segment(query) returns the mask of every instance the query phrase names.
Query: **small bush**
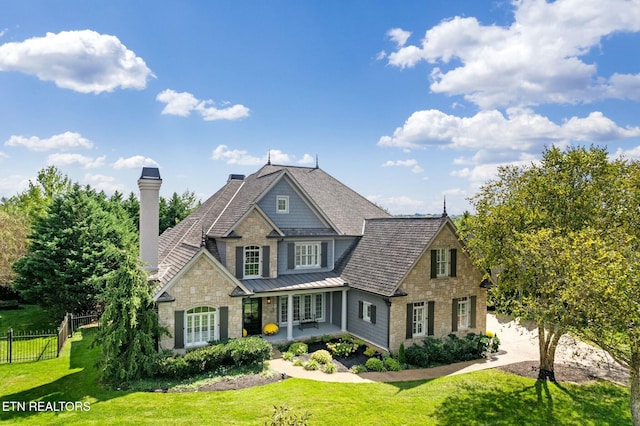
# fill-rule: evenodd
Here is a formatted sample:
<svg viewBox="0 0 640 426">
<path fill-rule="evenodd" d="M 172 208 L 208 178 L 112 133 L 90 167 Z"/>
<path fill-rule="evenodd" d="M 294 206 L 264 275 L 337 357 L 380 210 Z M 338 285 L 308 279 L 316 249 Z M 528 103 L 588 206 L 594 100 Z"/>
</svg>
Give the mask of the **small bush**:
<svg viewBox="0 0 640 426">
<path fill-rule="evenodd" d="M 370 346 L 365 349 L 364 354 L 365 356 L 370 357 L 374 356 L 376 353 L 376 348 Z"/>
<path fill-rule="evenodd" d="M 401 365 L 405 365 L 406 363 L 406 356 L 404 343 L 401 343 L 399 347 L 398 356 L 398 361 L 400 364 Z"/>
<path fill-rule="evenodd" d="M 284 406 L 274 406 L 274 410 L 270 420 L 270 422 L 265 422 L 265 426 L 277 426 L 281 425 L 296 426 L 307 426 L 311 414 L 307 411 L 303 414 L 297 414 L 291 411 L 288 407 Z"/>
<path fill-rule="evenodd" d="M 430 366 L 430 362 L 427 350 L 423 347 L 414 344 L 405 350 L 406 360 L 408 364 L 418 367 L 422 367 L 424 368 Z"/>
<path fill-rule="evenodd" d="M 370 358 L 366 361 L 365 365 L 366 369 L 370 371 L 382 372 L 386 371 L 386 369 L 383 362 L 380 360 L 376 358 Z"/>
<path fill-rule="evenodd" d="M 367 368 L 365 366 L 361 365 L 355 365 L 351 367 L 350 371 L 355 374 L 358 374 L 362 373 L 367 372 Z"/>
<path fill-rule="evenodd" d="M 294 357 L 294 354 L 291 352 L 287 351 L 282 354 L 283 359 L 287 361 L 292 361 Z"/>
<path fill-rule="evenodd" d="M 292 343 L 288 350 L 293 353 L 293 354 L 297 356 L 305 354 L 308 352 L 308 345 L 302 342 L 294 342 L 296 343 Z"/>
<path fill-rule="evenodd" d="M 332 363 L 327 363 L 329 364 L 326 364 L 323 370 L 326 374 L 332 374 L 336 372 L 337 371 L 337 367 L 336 365 Z"/>
<path fill-rule="evenodd" d="M 325 343 L 327 343 L 331 341 L 332 339 L 333 338 L 329 335 L 323 335 L 322 337 L 322 341 Z"/>
<path fill-rule="evenodd" d="M 401 366 L 399 362 L 395 359 L 391 357 L 386 357 L 383 362 L 385 367 L 388 371 L 399 371 L 401 370 Z"/>
<path fill-rule="evenodd" d="M 321 364 L 326 364 L 331 363 L 332 359 L 332 357 L 330 353 L 326 350 L 318 350 L 311 355 L 311 359 L 316 361 Z"/>
<path fill-rule="evenodd" d="M 293 363 L 294 366 L 303 366 L 304 364 L 302 360 L 300 359 L 296 359 Z"/>
<path fill-rule="evenodd" d="M 310 360 L 306 363 L 304 364 L 304 368 L 305 370 L 314 371 L 319 369 L 319 363 L 315 360 L 311 359 L 313 360 Z"/>
<path fill-rule="evenodd" d="M 236 365 L 249 365 L 260 364 L 270 359 L 272 354 L 272 347 L 267 341 L 258 336 L 252 336 L 252 337 L 230 340 L 226 345 L 228 351 L 230 351 L 231 357 Z"/>
</svg>

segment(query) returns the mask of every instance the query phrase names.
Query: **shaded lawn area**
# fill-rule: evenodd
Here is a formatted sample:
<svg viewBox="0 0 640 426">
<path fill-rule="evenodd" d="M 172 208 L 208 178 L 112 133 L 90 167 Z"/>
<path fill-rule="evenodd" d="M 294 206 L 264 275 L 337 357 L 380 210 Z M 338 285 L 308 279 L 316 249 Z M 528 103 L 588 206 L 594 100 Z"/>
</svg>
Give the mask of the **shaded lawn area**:
<svg viewBox="0 0 640 426">
<path fill-rule="evenodd" d="M 36 305 L 20 305 L 20 309 L 0 310 L 0 337 L 6 337 L 9 327 L 13 329 L 14 333 L 21 333 L 30 332 L 34 333 L 49 332 L 56 332 L 62 318 L 56 319 L 51 319 L 47 311 Z"/>
<path fill-rule="evenodd" d="M 84 340 L 79 332 L 67 345 L 59 359 L 0 366 L 0 400 L 5 403 L 9 401 L 77 401 L 90 403 L 90 411 L 34 412 L 14 412 L 0 411 L 0 420 L 20 424 L 195 424 L 262 424 L 270 418 L 274 405 L 285 405 L 298 414 L 308 410 L 312 415 L 309 424 L 324 425 L 356 424 L 377 425 L 410 424 L 464 425 L 620 425 L 631 424 L 628 406 L 629 390 L 606 382 L 597 382 L 581 385 L 539 383 L 533 380 L 498 371 L 491 370 L 425 381 L 361 384 L 317 382 L 298 379 L 291 379 L 264 386 L 234 391 L 177 393 L 150 393 L 105 390 L 96 383 L 95 363 L 100 349 L 88 347 L 93 333 L 85 329 Z"/>
</svg>

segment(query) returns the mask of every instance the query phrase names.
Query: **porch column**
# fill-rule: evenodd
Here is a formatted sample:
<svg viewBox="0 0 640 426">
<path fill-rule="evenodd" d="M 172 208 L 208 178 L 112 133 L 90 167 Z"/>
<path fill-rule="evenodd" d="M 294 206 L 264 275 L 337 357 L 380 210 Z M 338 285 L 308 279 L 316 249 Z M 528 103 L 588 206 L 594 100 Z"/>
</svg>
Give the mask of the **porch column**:
<svg viewBox="0 0 640 426">
<path fill-rule="evenodd" d="M 287 300 L 287 340 L 289 341 L 293 340 L 293 295 L 289 293 Z"/>
<path fill-rule="evenodd" d="M 341 316 L 341 332 L 346 332 L 347 330 L 347 290 L 343 288 L 342 293 L 342 304 L 341 309 L 342 307 Z"/>
</svg>

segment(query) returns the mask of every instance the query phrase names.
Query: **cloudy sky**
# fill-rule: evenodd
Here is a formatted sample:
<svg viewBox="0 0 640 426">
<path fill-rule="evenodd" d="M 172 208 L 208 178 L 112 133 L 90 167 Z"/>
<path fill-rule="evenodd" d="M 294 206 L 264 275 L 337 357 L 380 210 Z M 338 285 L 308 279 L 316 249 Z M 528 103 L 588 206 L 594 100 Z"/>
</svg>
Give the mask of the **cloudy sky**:
<svg viewBox="0 0 640 426">
<path fill-rule="evenodd" d="M 640 160 L 640 0 L 545 0 L 428 2 L 422 1 L 188 1 L 40 1 L 6 0 L 0 6 L 0 197 L 23 191 L 41 168 L 53 164 L 74 180 L 111 193 L 137 191 L 136 182 L 142 166 L 159 166 L 163 181 L 163 195 L 191 190 L 204 199 L 216 191 L 231 173 L 250 174 L 266 163 L 268 151 L 274 164 L 313 166 L 317 156 L 321 168 L 393 213 L 440 212 L 445 195 L 449 212 L 455 214 L 468 208 L 467 199 L 504 164 L 527 164 L 537 160 L 545 146 L 590 145 L 606 146 L 611 154 Z"/>
</svg>

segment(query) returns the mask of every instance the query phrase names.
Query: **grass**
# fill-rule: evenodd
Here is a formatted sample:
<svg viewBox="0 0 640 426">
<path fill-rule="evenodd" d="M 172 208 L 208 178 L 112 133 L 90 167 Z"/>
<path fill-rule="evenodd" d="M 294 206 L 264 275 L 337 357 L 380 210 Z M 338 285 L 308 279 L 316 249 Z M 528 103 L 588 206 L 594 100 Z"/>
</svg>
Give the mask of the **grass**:
<svg viewBox="0 0 640 426">
<path fill-rule="evenodd" d="M 16 333 L 37 333 L 55 331 L 59 324 L 55 322 L 63 318 L 52 320 L 47 311 L 35 305 L 22 305 L 21 309 L 9 310 L 0 310 L 0 336 L 6 336 L 10 327 Z"/>
<path fill-rule="evenodd" d="M 604 381 L 581 385 L 543 383 L 498 371 L 490 370 L 430 380 L 395 383 L 375 383 L 359 384 L 318 382 L 299 379 L 290 379 L 269 385 L 235 391 L 213 392 L 159 393 L 107 390 L 97 384 L 95 365 L 100 349 L 89 347 L 94 333 L 85 329 L 68 342 L 60 358 L 37 362 L 0 366 L 0 421 L 9 421 L 15 424 L 80 424 L 84 425 L 123 424 L 262 424 L 270 418 L 274 406 L 283 405 L 300 414 L 308 410 L 312 415 L 309 424 L 324 425 L 356 424 L 378 425 L 413 424 L 436 425 L 620 425 L 631 424 L 628 406 L 629 390 Z M 47 412 L 2 410 L 13 401 L 67 401 L 88 403 L 89 410 Z"/>
</svg>

